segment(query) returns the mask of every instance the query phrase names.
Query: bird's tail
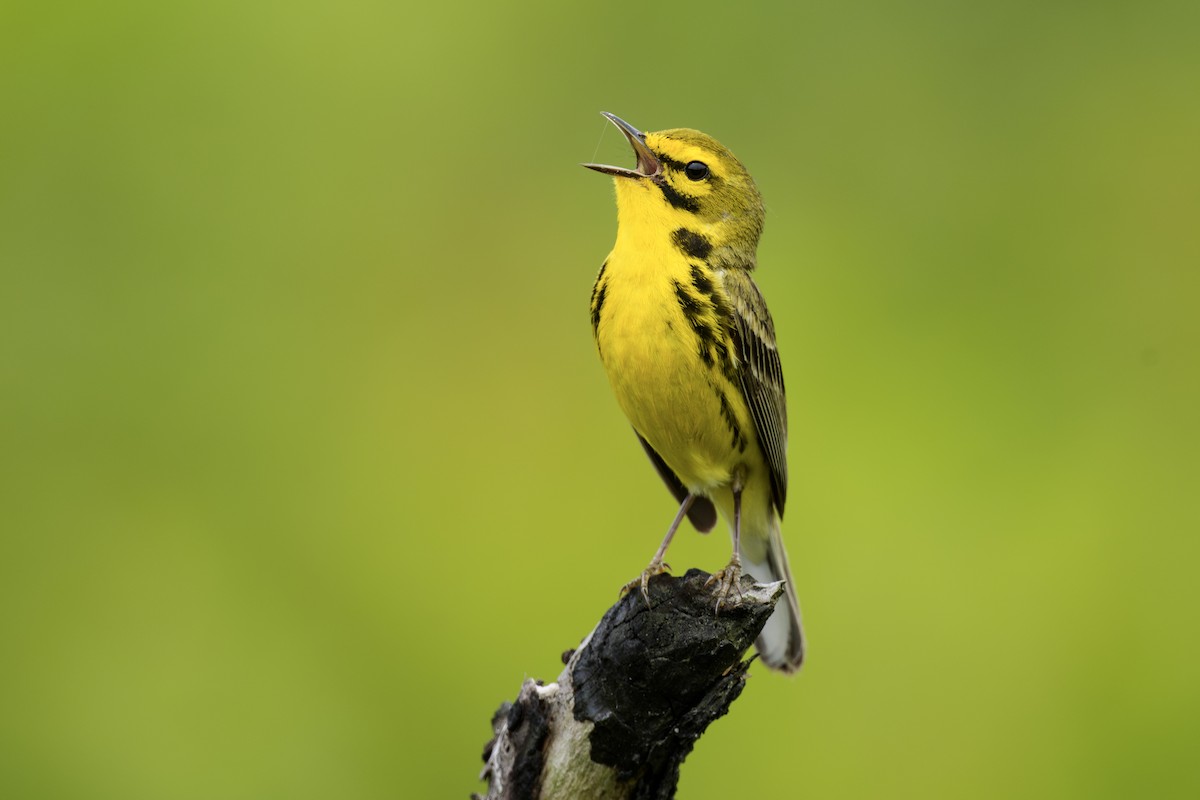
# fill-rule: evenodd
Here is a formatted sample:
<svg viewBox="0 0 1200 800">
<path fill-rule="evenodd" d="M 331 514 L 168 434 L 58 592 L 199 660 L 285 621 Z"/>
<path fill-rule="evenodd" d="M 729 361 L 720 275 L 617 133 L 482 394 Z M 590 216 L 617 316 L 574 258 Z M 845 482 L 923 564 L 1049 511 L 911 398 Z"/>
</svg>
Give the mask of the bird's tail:
<svg viewBox="0 0 1200 800">
<path fill-rule="evenodd" d="M 797 594 L 792 577 L 780 531 L 778 518 L 771 513 L 768 544 L 764 554 L 761 550 L 752 559 L 743 546 L 741 554 L 745 570 L 758 582 L 767 583 L 781 580 L 785 581 L 785 597 L 777 604 L 774 612 L 764 627 L 756 643 L 757 649 L 762 660 L 768 667 L 792 674 L 800 668 L 805 654 L 805 643 Z"/>
</svg>

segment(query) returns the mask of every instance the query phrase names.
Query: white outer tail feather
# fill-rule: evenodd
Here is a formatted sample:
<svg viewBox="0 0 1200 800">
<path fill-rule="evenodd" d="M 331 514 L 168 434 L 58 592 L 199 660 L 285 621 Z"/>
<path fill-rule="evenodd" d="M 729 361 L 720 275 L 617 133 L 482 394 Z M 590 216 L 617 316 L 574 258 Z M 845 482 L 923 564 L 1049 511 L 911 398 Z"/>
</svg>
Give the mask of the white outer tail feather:
<svg viewBox="0 0 1200 800">
<path fill-rule="evenodd" d="M 776 606 L 775 611 L 764 627 L 756 643 L 757 649 L 763 661 L 768 667 L 788 673 L 795 673 L 804 662 L 805 644 L 797 595 L 780 532 L 778 520 L 772 513 L 765 561 L 756 561 L 749 558 L 743 549 L 741 554 L 744 570 L 760 583 L 768 583 L 781 580 L 785 582 L 785 595 Z"/>
</svg>

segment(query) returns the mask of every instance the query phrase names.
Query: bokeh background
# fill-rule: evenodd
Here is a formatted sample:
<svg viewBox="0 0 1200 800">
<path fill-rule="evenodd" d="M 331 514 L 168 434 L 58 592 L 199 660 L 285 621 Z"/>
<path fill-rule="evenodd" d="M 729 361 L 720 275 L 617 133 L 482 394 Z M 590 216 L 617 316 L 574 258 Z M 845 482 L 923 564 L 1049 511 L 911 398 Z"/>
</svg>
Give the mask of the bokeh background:
<svg viewBox="0 0 1200 800">
<path fill-rule="evenodd" d="M 592 346 L 586 300 L 616 228 L 610 183 L 578 161 L 631 162 L 625 143 L 597 112 L 610 109 L 645 129 L 694 126 L 723 139 L 755 174 L 769 207 L 758 276 L 777 323 L 790 394 L 792 480 L 785 526 L 811 638 L 811 661 L 794 681 L 755 668 L 745 694 L 684 764 L 681 797 L 1198 797 L 1200 550 L 1200 235 L 1200 6 L 1193 2 L 639 3 L 150 2 L 14 3 L 0 11 L 0 796 L 139 800 L 465 797 L 474 790 L 491 712 L 529 677 L 554 678 L 560 661 L 649 558 L 674 508 L 614 403 Z M 669 558 L 677 569 L 724 565 L 727 538 L 683 535 Z"/>
</svg>

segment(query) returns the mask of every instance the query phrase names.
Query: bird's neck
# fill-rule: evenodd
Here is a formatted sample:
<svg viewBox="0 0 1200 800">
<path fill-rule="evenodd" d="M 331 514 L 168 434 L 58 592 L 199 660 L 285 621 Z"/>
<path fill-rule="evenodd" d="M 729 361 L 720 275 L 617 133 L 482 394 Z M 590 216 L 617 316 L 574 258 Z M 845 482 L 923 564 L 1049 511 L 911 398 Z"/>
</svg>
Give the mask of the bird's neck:
<svg viewBox="0 0 1200 800">
<path fill-rule="evenodd" d="M 735 218 L 709 220 L 687 210 L 674 207 L 660 198 L 652 187 L 617 180 L 618 227 L 614 255 L 645 259 L 650 253 L 680 264 L 702 263 L 715 270 L 733 269 L 750 270 L 754 268 L 757 236 L 745 236 Z"/>
</svg>

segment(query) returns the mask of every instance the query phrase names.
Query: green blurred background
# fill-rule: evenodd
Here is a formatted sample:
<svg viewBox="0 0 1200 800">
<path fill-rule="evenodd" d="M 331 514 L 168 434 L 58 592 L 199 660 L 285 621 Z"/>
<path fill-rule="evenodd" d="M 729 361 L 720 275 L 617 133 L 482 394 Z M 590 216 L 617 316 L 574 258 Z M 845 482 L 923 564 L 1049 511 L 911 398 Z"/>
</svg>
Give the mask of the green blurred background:
<svg viewBox="0 0 1200 800">
<path fill-rule="evenodd" d="M 747 691 L 684 765 L 681 797 L 1194 797 L 1200 794 L 1197 557 L 1200 553 L 1200 235 L 1200 4 L 958 2 L 569 4 L 220 2 L 5 3 L 0 12 L 0 796 L 15 798 L 462 798 L 474 790 L 491 712 L 529 677 L 547 678 L 649 557 L 674 509 L 612 399 L 591 342 L 586 298 L 616 228 L 611 185 L 578 161 L 632 162 L 622 138 L 597 113 L 608 109 L 647 129 L 696 126 L 724 140 L 754 173 L 769 207 L 758 278 L 776 319 L 790 392 L 791 486 L 785 527 L 811 639 L 811 661 L 794 681 L 755 668 Z M 682 536 L 669 558 L 677 569 L 724 565 L 727 537 Z"/>
</svg>

